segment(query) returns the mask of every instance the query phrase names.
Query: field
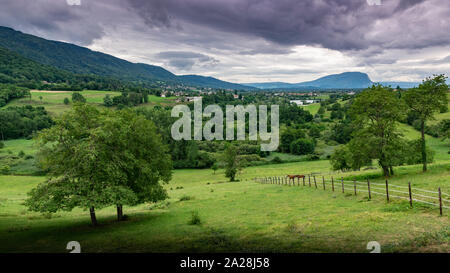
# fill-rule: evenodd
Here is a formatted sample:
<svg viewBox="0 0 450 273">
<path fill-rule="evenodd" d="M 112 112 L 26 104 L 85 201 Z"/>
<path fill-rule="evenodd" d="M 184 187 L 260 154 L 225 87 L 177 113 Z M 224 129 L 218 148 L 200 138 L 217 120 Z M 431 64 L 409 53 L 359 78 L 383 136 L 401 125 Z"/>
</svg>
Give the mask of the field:
<svg viewBox="0 0 450 273">
<path fill-rule="evenodd" d="M 448 209 L 441 218 L 437 208 L 417 203 L 411 210 L 407 201 L 393 200 L 388 204 L 383 197 L 376 197 L 369 201 L 365 195 L 355 195 L 300 186 L 293 187 L 262 184 L 252 181 L 253 177 L 280 176 L 291 173 L 312 173 L 338 177 L 370 177 L 373 182 L 384 182 L 379 170 L 339 173 L 332 173 L 328 160 L 266 165 L 246 168 L 238 176 L 239 182 L 227 182 L 221 169 L 214 175 L 212 170 L 175 170 L 173 180 L 166 185 L 170 198 L 163 202 L 124 208 L 129 220 L 119 223 L 115 222 L 115 208 L 111 207 L 97 211 L 101 227 L 91 228 L 88 212 L 80 209 L 52 214 L 42 214 L 30 212 L 21 204 L 29 191 L 46 178 L 34 176 L 0 176 L 0 252 L 66 252 L 65 247 L 68 241 L 80 241 L 83 252 L 293 252 L 367 252 L 366 247 L 368 241 L 379 241 L 383 252 L 450 252 L 450 221 Z M 390 183 L 397 185 L 406 185 L 410 181 L 414 187 L 433 190 L 439 185 L 444 192 L 450 193 L 450 157 L 441 152 L 426 174 L 422 174 L 420 165 L 398 167 Z M 27 143 L 22 149 L 30 153 L 32 149 L 26 141 L 7 142 L 7 147 L 16 152 L 21 144 Z M 448 144 L 429 140 L 434 149 L 449 149 Z M 197 225 L 188 224 L 194 211 L 198 213 L 201 223 Z"/>
<path fill-rule="evenodd" d="M 306 106 L 301 106 L 303 109 L 308 111 L 314 116 L 318 111 L 320 107 L 320 104 L 318 103 L 313 103 L 315 104 L 304 105 Z"/>
<path fill-rule="evenodd" d="M 375 183 L 385 183 L 379 168 L 350 172 L 332 172 L 328 160 L 306 161 L 305 157 L 273 152 L 266 160 L 273 160 L 276 156 L 289 163 L 264 165 L 245 168 L 237 176 L 238 182 L 228 182 L 221 168 L 214 174 L 212 170 L 174 170 L 172 181 L 166 187 L 170 199 L 156 203 L 124 208 L 128 221 L 117 223 L 114 206 L 96 211 L 101 226 L 93 228 L 90 224 L 89 213 L 82 209 L 52 214 L 30 213 L 22 204 L 30 190 L 46 178 L 42 176 L 37 176 L 34 156 L 36 151 L 32 140 L 5 140 L 5 146 L 0 152 L 0 156 L 24 154 L 32 157 L 19 158 L 11 170 L 14 175 L 0 175 L 0 252 L 67 252 L 66 245 L 68 241 L 79 241 L 83 252 L 368 252 L 366 246 L 369 241 L 379 241 L 382 252 L 450 252 L 450 210 L 444 208 L 444 215 L 440 217 L 438 208 L 417 203 L 410 209 L 408 201 L 395 199 L 388 203 L 383 196 L 375 196 L 369 201 L 366 194 L 341 193 L 301 185 L 293 187 L 255 183 L 254 177 L 283 176 L 287 174 L 315 174 L 320 181 L 322 175 L 328 179 L 332 176 L 363 181 L 368 178 Z M 427 143 L 435 152 L 435 163 L 431 164 L 427 173 L 422 173 L 420 165 L 395 167 L 395 177 L 390 179 L 391 185 L 406 186 L 410 182 L 413 187 L 436 192 L 438 186 L 445 193 L 450 193 L 450 142 L 427 136 Z M 42 104 L 54 115 L 69 108 L 61 102 L 69 93 L 52 93 L 40 92 L 42 103 L 35 92 L 31 101 L 27 99 L 17 100 L 9 105 Z M 99 105 L 107 92 L 83 91 L 88 102 Z M 407 139 L 418 139 L 420 134 L 409 125 L 399 124 L 401 130 Z M 151 97 L 151 103 L 171 103 L 165 98 Z M 193 213 L 198 213 L 200 224 L 190 224 Z M 319 105 L 311 105 L 306 107 L 310 111 L 317 111 Z"/>
<path fill-rule="evenodd" d="M 7 105 L 10 106 L 20 106 L 27 105 L 40 106 L 44 106 L 48 112 L 53 115 L 57 115 L 69 109 L 70 109 L 71 105 L 65 105 L 63 102 L 66 97 L 71 100 L 73 92 L 69 91 L 49 91 L 31 90 L 31 98 L 23 98 L 14 100 Z M 99 106 L 103 103 L 103 99 L 108 93 L 111 97 L 120 95 L 120 92 L 108 91 L 99 91 L 85 90 L 80 92 L 86 99 L 88 103 L 94 104 Z M 141 106 L 145 106 L 168 103 L 172 103 L 174 99 L 170 98 L 166 98 L 150 95 L 148 103 Z"/>
</svg>

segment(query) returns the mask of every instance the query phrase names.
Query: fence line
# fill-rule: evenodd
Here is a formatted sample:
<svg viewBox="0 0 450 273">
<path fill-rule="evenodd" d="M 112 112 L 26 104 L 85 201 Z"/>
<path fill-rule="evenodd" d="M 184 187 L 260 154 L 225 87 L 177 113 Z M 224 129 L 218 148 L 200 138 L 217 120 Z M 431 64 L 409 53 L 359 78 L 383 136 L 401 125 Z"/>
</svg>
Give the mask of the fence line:
<svg viewBox="0 0 450 273">
<path fill-rule="evenodd" d="M 441 191 L 440 186 L 437 192 L 433 191 L 416 188 L 412 188 L 410 183 L 408 183 L 408 187 L 391 184 L 390 185 L 387 179 L 385 184 L 379 183 L 373 183 L 368 180 L 365 182 L 355 180 L 350 181 L 343 178 L 334 180 L 333 175 L 330 179 L 326 179 L 323 175 L 321 181 L 317 181 L 315 175 L 307 175 L 307 177 L 301 177 L 302 182 L 298 176 L 296 185 L 295 178 L 289 178 L 286 176 L 278 176 L 258 178 L 254 178 L 254 181 L 265 184 L 271 184 L 293 186 L 300 186 L 300 185 L 312 187 L 312 181 L 314 184 L 314 188 L 319 189 L 318 184 L 322 183 L 321 188 L 328 191 L 330 187 L 325 186 L 331 183 L 331 191 L 339 191 L 339 187 L 335 187 L 340 183 L 342 188 L 342 192 L 353 192 L 354 196 L 359 192 L 368 193 L 368 198 L 371 199 L 371 194 L 386 196 L 387 202 L 389 202 L 389 198 L 396 198 L 410 201 L 409 202 L 411 207 L 413 206 L 413 201 L 439 207 L 440 215 L 442 215 L 442 208 L 450 209 L 446 204 L 450 204 L 450 200 L 441 197 L 442 195 L 446 196 L 450 196 L 450 195 Z M 417 197 L 434 200 L 439 203 L 434 203 L 430 201 L 419 199 Z M 408 196 L 394 195 L 390 193 L 404 194 Z M 425 193 L 436 194 L 437 196 L 424 195 Z M 421 191 L 422 194 L 417 193 L 413 191 Z M 373 185 L 378 186 L 383 186 L 383 188 L 379 187 L 373 187 Z M 399 189 L 406 189 L 409 191 L 402 191 Z M 363 185 L 366 189 L 360 189 Z M 374 191 L 372 190 L 380 190 L 383 192 Z M 397 188 L 392 190 L 391 187 Z M 345 186 L 345 185 L 350 186 L 350 188 Z"/>
</svg>

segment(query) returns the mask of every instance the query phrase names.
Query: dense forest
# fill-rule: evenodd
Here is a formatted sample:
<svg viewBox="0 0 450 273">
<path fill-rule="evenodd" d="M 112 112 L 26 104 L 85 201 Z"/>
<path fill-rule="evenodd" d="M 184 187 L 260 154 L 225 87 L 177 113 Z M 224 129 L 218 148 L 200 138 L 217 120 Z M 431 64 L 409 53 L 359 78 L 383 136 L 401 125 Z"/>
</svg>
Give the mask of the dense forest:
<svg viewBox="0 0 450 273">
<path fill-rule="evenodd" d="M 44 108 L 45 107 L 34 107 L 27 105 L 29 106 L 17 107 L 12 107 L 4 108 L 0 109 L 0 136 L 1 140 L 13 139 L 30 137 L 34 133 L 39 131 L 43 129 L 51 127 L 53 125 L 53 121 Z"/>
</svg>

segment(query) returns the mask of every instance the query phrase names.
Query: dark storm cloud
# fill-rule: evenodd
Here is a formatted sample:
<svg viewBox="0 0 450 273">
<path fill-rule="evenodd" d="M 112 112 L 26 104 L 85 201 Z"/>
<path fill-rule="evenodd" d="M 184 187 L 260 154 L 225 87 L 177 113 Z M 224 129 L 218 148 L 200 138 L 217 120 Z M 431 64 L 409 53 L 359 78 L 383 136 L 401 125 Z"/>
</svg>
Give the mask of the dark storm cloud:
<svg viewBox="0 0 450 273">
<path fill-rule="evenodd" d="M 168 51 L 164 52 L 161 52 L 155 55 L 156 58 L 165 61 L 169 66 L 177 68 L 183 70 L 189 70 L 195 65 L 203 67 L 212 67 L 218 64 L 219 61 L 209 56 L 202 54 L 193 52 L 183 51 Z"/>
<path fill-rule="evenodd" d="M 418 66 L 436 63 L 440 67 L 446 68 L 448 51 L 450 44 L 450 4 L 448 0 L 380 0 L 382 5 L 369 5 L 366 0 L 81 0 L 81 5 L 69 6 L 65 0 L 0 0 L 0 25 L 8 26 L 21 31 L 49 39 L 67 41 L 134 61 L 161 64 L 182 72 L 186 71 L 219 75 L 254 75 L 276 73 L 281 77 L 285 75 L 295 82 L 300 80 L 294 78 L 296 73 L 307 74 L 311 72 L 334 73 L 367 67 L 381 75 L 388 69 L 389 78 L 404 74 L 409 68 L 401 66 L 409 59 L 415 60 Z"/>
<path fill-rule="evenodd" d="M 389 31 L 403 31 L 412 26 L 416 29 L 412 33 L 423 33 L 429 35 L 432 20 L 447 20 L 446 15 L 428 11 L 433 6 L 428 6 L 413 12 L 425 12 L 439 17 L 427 17 L 425 24 L 409 25 L 415 21 L 421 21 L 421 14 L 414 14 L 405 21 L 400 16 L 427 1 L 423 0 L 382 0 L 382 6 L 369 6 L 366 0 L 334 0 L 312 1 L 282 0 L 207 0 L 126 0 L 135 11 L 151 26 L 166 26 L 177 25 L 183 27 L 183 23 L 206 26 L 222 31 L 243 34 L 256 37 L 261 37 L 272 42 L 289 46 L 298 45 L 319 45 L 327 48 L 340 50 L 365 49 L 374 44 L 385 44 L 389 47 L 396 48 L 420 48 L 436 44 L 441 45 L 449 42 L 449 36 L 430 37 L 424 44 L 420 38 L 415 44 L 413 39 L 408 39 L 401 44 L 389 43 Z M 440 9 L 444 6 L 448 6 L 447 0 L 435 0 L 435 9 Z M 387 20 L 386 24 L 376 25 L 381 20 Z M 382 28 L 384 33 L 377 33 Z"/>
<path fill-rule="evenodd" d="M 16 0 L 12 1 L 6 0 L 0 0 L 0 25 L 7 26 L 26 32 L 52 39 L 67 41 L 82 45 L 88 45 L 95 39 L 102 37 L 104 34 L 103 28 L 100 24 L 102 16 L 107 14 L 100 12 L 96 15 L 91 13 L 101 10 L 102 4 L 91 1 L 84 0 L 82 5 L 77 5 L 69 6 L 65 0 L 36 0 L 32 1 L 26 0 Z"/>
<path fill-rule="evenodd" d="M 414 6 L 420 3 L 425 2 L 425 0 L 401 0 L 397 6 L 396 9 L 396 11 L 402 11 Z"/>
<path fill-rule="evenodd" d="M 72 41 L 76 40 L 78 44 L 89 44 L 95 39 L 102 37 L 106 26 L 111 27 L 115 25 L 128 25 L 135 29 L 142 29 L 142 22 L 151 27 L 170 32 L 183 32 L 187 34 L 185 39 L 189 41 L 189 36 L 195 36 L 198 41 L 204 40 L 199 37 L 203 28 L 235 34 L 246 39 L 261 38 L 273 44 L 283 45 L 280 48 L 252 48 L 240 52 L 246 55 L 265 53 L 272 54 L 290 54 L 289 46 L 310 45 L 339 50 L 360 50 L 375 46 L 386 48 L 421 48 L 437 45 L 444 45 L 450 43 L 449 18 L 449 7 L 448 0 L 381 0 L 382 6 L 370 6 L 366 0 L 313 0 L 309 1 L 287 0 L 101 0 L 83 0 L 79 6 L 68 6 L 65 0 L 0 0 L 0 24 L 22 29 L 37 34 L 43 33 L 48 37 Z"/>
</svg>

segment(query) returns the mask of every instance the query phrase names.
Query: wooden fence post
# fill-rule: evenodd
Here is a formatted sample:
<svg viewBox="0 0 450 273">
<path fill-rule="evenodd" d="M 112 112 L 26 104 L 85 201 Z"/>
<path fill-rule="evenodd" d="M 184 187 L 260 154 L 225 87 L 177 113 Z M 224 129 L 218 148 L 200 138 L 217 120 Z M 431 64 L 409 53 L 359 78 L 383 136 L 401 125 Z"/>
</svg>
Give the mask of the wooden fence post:
<svg viewBox="0 0 450 273">
<path fill-rule="evenodd" d="M 356 186 L 357 188 L 356 184 L 356 180 L 354 180 L 354 191 L 355 197 L 357 195 L 357 191 Z"/>
<path fill-rule="evenodd" d="M 309 188 L 310 186 L 311 188 L 311 182 L 310 175 L 308 175 Z"/>
<path fill-rule="evenodd" d="M 389 195 L 388 184 L 388 180 L 386 180 L 386 190 L 387 202 L 389 202 Z"/>
<path fill-rule="evenodd" d="M 409 193 L 409 198 L 410 206 L 412 209 L 413 205 L 412 200 L 412 195 L 411 184 L 409 181 L 408 185 Z"/>
<path fill-rule="evenodd" d="M 367 179 L 368 188 L 368 192 L 369 200 L 371 200 L 371 196 L 370 183 L 369 179 Z"/>
<path fill-rule="evenodd" d="M 332 186 L 332 190 L 334 193 L 334 183 L 333 176 L 331 178 Z"/>
<path fill-rule="evenodd" d="M 323 189 L 326 190 L 325 181 L 324 176 L 322 176 L 323 184 Z"/>
<path fill-rule="evenodd" d="M 442 200 L 441 193 L 441 189 L 439 186 L 438 190 L 439 196 L 439 201 L 440 213 L 441 217 L 443 215 L 442 208 Z"/>
<path fill-rule="evenodd" d="M 316 177 L 314 176 L 313 175 L 315 187 L 317 189 Z"/>
<path fill-rule="evenodd" d="M 343 194 L 344 192 L 344 182 L 343 177 L 341 177 L 342 191 Z"/>
</svg>

